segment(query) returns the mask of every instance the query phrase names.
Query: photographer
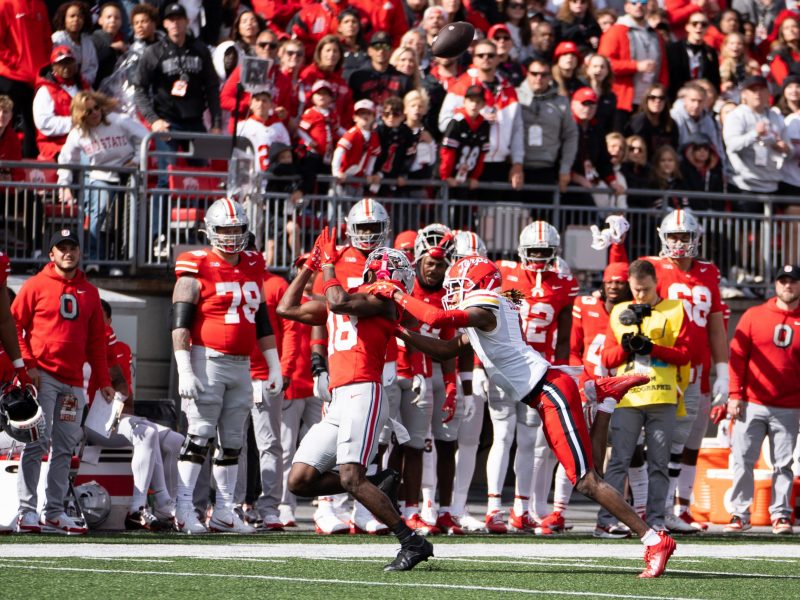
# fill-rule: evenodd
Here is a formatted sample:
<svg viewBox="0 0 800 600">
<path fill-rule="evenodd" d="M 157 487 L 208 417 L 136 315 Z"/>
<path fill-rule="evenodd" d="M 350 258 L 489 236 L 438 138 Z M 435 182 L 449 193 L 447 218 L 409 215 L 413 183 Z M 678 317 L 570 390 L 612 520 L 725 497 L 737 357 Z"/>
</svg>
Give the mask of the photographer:
<svg viewBox="0 0 800 600">
<path fill-rule="evenodd" d="M 649 375 L 650 384 L 632 389 L 621 401 L 611 417 L 610 432 L 612 451 L 605 477 L 609 484 L 622 491 L 640 431 L 645 428 L 649 482 L 646 519 L 649 525 L 656 527 L 665 525 L 664 504 L 669 482 L 668 469 L 672 431 L 675 427 L 679 388 L 684 388 L 688 381 L 689 348 L 687 331 L 688 325 L 681 300 L 661 299 L 657 293 L 656 273 L 653 264 L 645 260 L 636 260 L 629 267 L 629 283 L 634 301 L 617 304 L 611 312 L 601 359 L 604 367 L 616 370 L 616 375 Z M 599 511 L 597 533 L 616 524 L 607 511 Z"/>
</svg>

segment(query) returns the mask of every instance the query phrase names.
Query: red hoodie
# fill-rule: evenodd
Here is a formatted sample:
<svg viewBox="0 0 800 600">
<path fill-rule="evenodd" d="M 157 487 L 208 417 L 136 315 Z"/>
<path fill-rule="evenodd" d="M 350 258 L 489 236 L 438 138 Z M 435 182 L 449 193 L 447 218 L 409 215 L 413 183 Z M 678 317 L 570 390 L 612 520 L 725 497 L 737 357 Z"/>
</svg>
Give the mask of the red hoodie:
<svg viewBox="0 0 800 600">
<path fill-rule="evenodd" d="M 50 63 L 51 39 L 52 32 L 46 6 L 42 0 L 5 0 L 0 6 L 0 76 L 27 84 L 33 87 L 40 69 Z"/>
<path fill-rule="evenodd" d="M 25 282 L 12 306 L 12 314 L 16 322 L 20 348 L 27 367 L 41 369 L 62 383 L 83 388 L 83 363 L 89 362 L 93 371 L 99 374 L 99 388 L 110 386 L 110 381 L 106 353 L 105 328 L 98 289 L 86 280 L 86 276 L 79 269 L 73 279 L 65 279 L 56 273 L 54 263 L 49 263 L 42 271 Z"/>
</svg>

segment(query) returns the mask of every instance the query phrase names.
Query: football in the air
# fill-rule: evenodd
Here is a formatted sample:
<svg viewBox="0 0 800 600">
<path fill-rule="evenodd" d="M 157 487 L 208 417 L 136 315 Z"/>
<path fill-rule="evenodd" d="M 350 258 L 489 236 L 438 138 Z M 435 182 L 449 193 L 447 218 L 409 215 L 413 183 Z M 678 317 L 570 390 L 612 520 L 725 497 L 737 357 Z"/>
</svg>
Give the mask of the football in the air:
<svg viewBox="0 0 800 600">
<path fill-rule="evenodd" d="M 435 37 L 431 46 L 431 50 L 434 56 L 444 58 L 455 58 L 461 55 L 470 45 L 473 40 L 475 31 L 474 26 L 468 22 L 458 21 L 444 26 Z"/>
</svg>

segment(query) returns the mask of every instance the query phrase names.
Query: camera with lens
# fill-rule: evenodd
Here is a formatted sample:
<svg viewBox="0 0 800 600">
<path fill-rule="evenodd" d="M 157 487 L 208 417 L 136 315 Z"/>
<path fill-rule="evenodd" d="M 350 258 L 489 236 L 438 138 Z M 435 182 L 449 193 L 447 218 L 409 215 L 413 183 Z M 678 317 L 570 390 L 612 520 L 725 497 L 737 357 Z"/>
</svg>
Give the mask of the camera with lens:
<svg viewBox="0 0 800 600">
<path fill-rule="evenodd" d="M 619 313 L 619 320 L 621 324 L 626 326 L 635 325 L 637 326 L 639 334 L 642 333 L 641 328 L 644 318 L 651 316 L 652 312 L 652 307 L 648 304 L 630 304 L 629 307 Z"/>
<path fill-rule="evenodd" d="M 618 317 L 621 324 L 627 326 L 635 325 L 638 329 L 636 334 L 629 332 L 622 335 L 621 342 L 623 349 L 630 353 L 642 355 L 650 354 L 653 347 L 653 343 L 651 339 L 642 332 L 642 324 L 644 319 L 652 315 L 652 307 L 648 304 L 630 304 L 628 308 L 620 312 Z"/>
</svg>

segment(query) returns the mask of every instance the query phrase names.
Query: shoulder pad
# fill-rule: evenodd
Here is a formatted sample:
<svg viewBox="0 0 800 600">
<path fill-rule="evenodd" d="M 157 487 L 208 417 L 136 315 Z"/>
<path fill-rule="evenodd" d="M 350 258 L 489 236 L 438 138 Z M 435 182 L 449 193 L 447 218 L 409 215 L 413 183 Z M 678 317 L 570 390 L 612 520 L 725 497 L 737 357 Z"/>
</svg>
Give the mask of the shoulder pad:
<svg viewBox="0 0 800 600">
<path fill-rule="evenodd" d="M 460 304 L 459 308 L 465 310 L 472 307 L 481 308 L 492 310 L 498 310 L 501 308 L 503 299 L 500 295 L 493 291 L 481 290 L 474 290 L 466 295 Z"/>
<path fill-rule="evenodd" d="M 199 270 L 202 264 L 208 256 L 206 250 L 195 250 L 181 253 L 176 259 L 175 270 L 176 275 L 194 275 L 199 273 Z"/>
</svg>

